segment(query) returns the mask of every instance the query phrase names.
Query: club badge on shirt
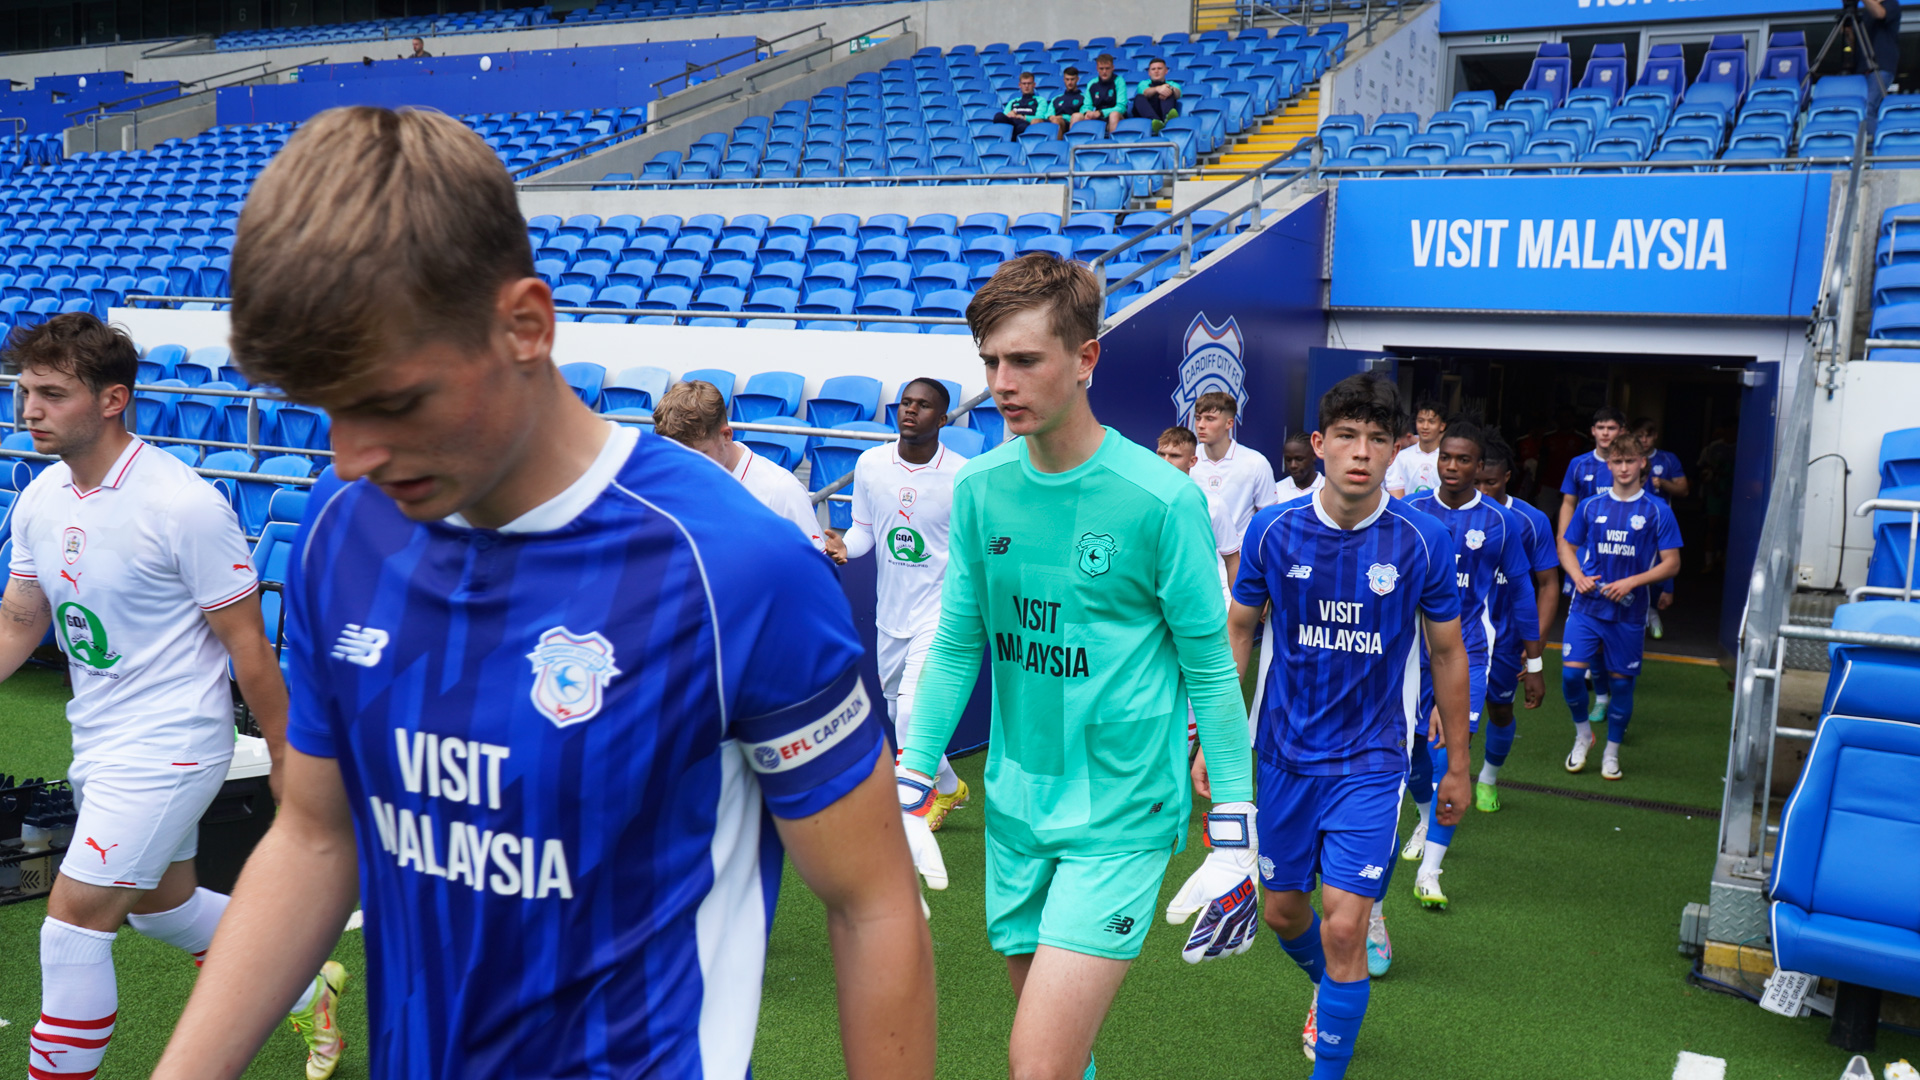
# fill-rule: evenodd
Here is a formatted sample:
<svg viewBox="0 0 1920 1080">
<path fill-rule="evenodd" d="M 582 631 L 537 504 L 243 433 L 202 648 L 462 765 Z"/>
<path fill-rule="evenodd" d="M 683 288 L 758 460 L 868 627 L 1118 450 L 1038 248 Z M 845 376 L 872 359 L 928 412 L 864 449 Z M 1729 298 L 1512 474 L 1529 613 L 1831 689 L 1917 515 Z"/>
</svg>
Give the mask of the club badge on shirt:
<svg viewBox="0 0 1920 1080">
<path fill-rule="evenodd" d="M 71 526 L 66 528 L 63 534 L 62 554 L 67 565 L 74 565 L 84 552 L 86 539 L 84 530 L 77 526 Z"/>
<path fill-rule="evenodd" d="M 1369 587 L 1377 595 L 1384 596 L 1392 592 L 1400 575 L 1397 567 L 1391 564 L 1381 564 L 1377 563 L 1370 566 L 1367 573 Z"/>
<path fill-rule="evenodd" d="M 1109 569 L 1112 558 L 1117 549 L 1117 543 L 1110 534 L 1084 533 L 1076 545 L 1079 569 L 1091 577 L 1101 576 Z"/>
<path fill-rule="evenodd" d="M 577 635 L 564 627 L 553 627 L 542 634 L 536 647 L 527 657 L 532 663 L 535 677 L 530 696 L 535 707 L 558 727 L 566 727 L 594 718 L 604 705 L 606 685 L 621 671 L 615 666 L 613 644 L 599 632 Z"/>
</svg>

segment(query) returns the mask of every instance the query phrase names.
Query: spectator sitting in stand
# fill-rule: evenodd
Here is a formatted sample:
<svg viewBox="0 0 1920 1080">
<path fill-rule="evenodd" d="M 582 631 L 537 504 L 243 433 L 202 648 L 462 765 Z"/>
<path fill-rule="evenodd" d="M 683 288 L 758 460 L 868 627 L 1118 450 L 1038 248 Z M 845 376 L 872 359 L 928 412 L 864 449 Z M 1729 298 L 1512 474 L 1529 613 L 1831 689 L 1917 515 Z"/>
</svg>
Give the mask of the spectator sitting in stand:
<svg viewBox="0 0 1920 1080">
<path fill-rule="evenodd" d="M 1087 92 L 1079 87 L 1079 72 L 1077 68 L 1069 66 L 1062 71 L 1064 89 L 1047 103 L 1051 114 L 1047 120 L 1058 126 L 1062 138 L 1073 124 L 1084 119 L 1099 119 L 1099 112 L 1090 112 Z"/>
<path fill-rule="evenodd" d="M 1148 70 L 1149 80 L 1133 98 L 1128 116 L 1153 120 L 1152 132 L 1158 134 L 1166 122 L 1178 116 L 1182 90 L 1179 83 L 1167 79 L 1168 67 L 1163 59 L 1156 58 L 1150 62 Z"/>
<path fill-rule="evenodd" d="M 993 118 L 994 122 L 1010 125 L 1016 139 L 1032 124 L 1052 117 L 1052 103 L 1036 92 L 1034 75 L 1030 72 L 1022 72 L 1019 78 L 1019 93 L 1007 100 L 1001 112 Z"/>
<path fill-rule="evenodd" d="M 1113 55 L 1103 54 L 1096 58 L 1096 79 L 1086 87 L 1087 102 L 1084 113 L 1074 119 L 1105 119 L 1109 133 L 1113 132 L 1121 119 L 1125 118 L 1130 101 L 1126 79 L 1116 74 Z"/>
<path fill-rule="evenodd" d="M 426 50 L 423 39 L 415 36 L 411 41 L 411 53 L 401 59 L 415 59 L 432 58 L 433 54 Z"/>
</svg>

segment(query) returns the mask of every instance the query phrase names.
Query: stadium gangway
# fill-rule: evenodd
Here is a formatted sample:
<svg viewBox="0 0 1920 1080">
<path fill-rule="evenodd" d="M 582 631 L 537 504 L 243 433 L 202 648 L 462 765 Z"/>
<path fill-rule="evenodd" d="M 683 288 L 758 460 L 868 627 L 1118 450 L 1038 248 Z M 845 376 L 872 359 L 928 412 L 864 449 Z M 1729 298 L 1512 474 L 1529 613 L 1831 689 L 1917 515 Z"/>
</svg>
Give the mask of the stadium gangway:
<svg viewBox="0 0 1920 1080">
<path fill-rule="evenodd" d="M 814 33 L 816 41 L 826 36 L 820 32 L 826 27 L 825 21 L 789 33 L 773 39 L 756 38 L 752 47 L 697 65 L 687 62 L 685 71 L 655 81 L 649 85 L 655 92 L 656 99 L 668 96 L 660 88 L 674 81 L 685 80 L 686 84 L 682 89 L 691 89 L 696 83 L 692 76 L 711 68 L 716 70 L 724 63 L 748 55 L 754 55 L 757 63 L 765 59 L 772 59 L 775 54 L 774 45 L 809 32 Z M 765 58 L 758 55 L 764 50 L 768 54 Z"/>
<path fill-rule="evenodd" d="M 1778 737 L 1811 738 L 1809 730 L 1779 727 L 1778 712 L 1786 639 L 1844 641 L 1845 631 L 1790 625 L 1789 611 L 1796 584 L 1806 505 L 1806 489 L 1818 365 L 1824 361 L 1833 369 L 1850 356 L 1857 286 L 1851 265 L 1860 227 L 1861 190 L 1868 159 L 1863 117 L 1847 174 L 1846 192 L 1836 227 L 1829 227 L 1821 274 L 1822 291 L 1811 314 L 1804 348 L 1788 379 L 1788 363 L 1781 364 L 1775 447 L 1769 496 L 1739 630 L 1727 763 L 1710 911 L 1726 910 L 1728 925 L 1747 926 L 1766 920 L 1767 839 L 1778 831 L 1766 821 L 1770 806 L 1773 749 Z"/>
<path fill-rule="evenodd" d="M 211 81 L 264 65 L 266 60 L 201 80 L 178 84 L 182 88 L 196 83 L 203 84 L 201 89 L 183 93 L 156 103 L 137 107 L 127 114 L 133 136 L 137 143 L 139 127 L 143 113 L 153 112 L 157 119 L 160 110 L 166 110 L 165 115 L 172 116 L 205 95 L 213 94 L 222 89 L 258 83 L 299 68 L 326 63 L 330 58 L 325 56 L 267 70 L 231 82 L 207 86 Z M 91 135 L 90 152 L 100 152 L 98 123 L 109 114 L 103 109 L 88 116 L 84 122 L 73 127 L 85 127 Z M 65 114 L 70 117 L 90 110 L 78 110 L 74 113 Z"/>
<path fill-rule="evenodd" d="M 650 115 L 637 127 L 623 131 L 611 132 L 567 151 L 544 158 L 511 171 L 513 178 L 526 177 L 571 160 L 583 160 L 593 151 L 671 125 L 670 121 L 704 110 L 713 105 L 738 100 L 742 95 L 751 96 L 760 92 L 756 82 L 772 72 L 780 71 L 799 63 L 807 63 L 806 72 L 813 71 L 812 63 L 817 59 L 831 65 L 841 48 L 896 25 L 904 30 L 911 17 L 901 16 L 878 25 L 866 31 L 832 42 L 818 41 L 790 50 L 778 57 L 742 68 L 727 74 L 743 76 L 740 85 L 661 115 Z M 696 87 L 690 87 L 678 93 L 692 93 Z M 762 63 L 772 65 L 756 72 Z"/>
<path fill-rule="evenodd" d="M 1137 281 L 1176 257 L 1181 262 L 1174 278 L 1185 278 L 1191 274 L 1196 246 L 1237 221 L 1242 214 L 1247 214 L 1247 232 L 1264 228 L 1263 210 L 1267 199 L 1301 181 L 1317 183 L 1322 145 L 1317 135 L 1302 140 L 1293 149 L 1275 157 L 1195 203 L 1140 232 L 1091 260 L 1091 267 L 1103 283 L 1103 311 L 1113 293 Z M 1108 279 L 1104 270 L 1109 263 L 1121 261 L 1120 256 L 1157 235 L 1173 235 L 1177 228 L 1181 243 L 1140 266 L 1117 282 Z M 1233 192 L 1250 185 L 1251 193 L 1246 202 L 1226 210 L 1223 219 L 1194 233 L 1193 214 L 1210 208 Z M 1303 147 L 1310 151 L 1310 161 L 1303 163 L 1291 161 Z M 1269 174 L 1285 170 L 1277 185 L 1269 186 Z M 1103 319 L 1103 330 L 1110 324 L 1111 315 Z"/>
</svg>

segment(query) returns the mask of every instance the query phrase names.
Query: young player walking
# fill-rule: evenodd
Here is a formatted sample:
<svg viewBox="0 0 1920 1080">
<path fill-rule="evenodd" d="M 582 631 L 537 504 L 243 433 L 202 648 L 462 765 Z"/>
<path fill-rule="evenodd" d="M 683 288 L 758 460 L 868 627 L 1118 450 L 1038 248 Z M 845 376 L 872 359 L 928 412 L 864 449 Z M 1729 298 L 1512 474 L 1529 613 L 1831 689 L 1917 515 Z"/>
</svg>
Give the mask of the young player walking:
<svg viewBox="0 0 1920 1080">
<path fill-rule="evenodd" d="M 1276 487 L 1270 461 L 1258 451 L 1237 442 L 1233 437 L 1237 420 L 1237 402 L 1231 394 L 1217 390 L 1200 396 L 1194 406 L 1194 433 L 1199 445 L 1196 461 L 1187 472 L 1205 494 L 1212 514 L 1222 519 L 1230 540 L 1219 549 L 1230 579 L 1238 570 L 1240 541 L 1255 511 L 1275 502 Z"/>
<path fill-rule="evenodd" d="M 826 905 L 849 1078 L 932 1077 L 934 1032 L 931 946 L 892 791 L 885 741 L 858 673 L 861 651 L 847 604 L 827 564 L 796 531 L 678 442 L 594 417 L 554 367 L 552 294 L 534 270 L 513 185 L 497 156 L 466 126 L 437 112 L 353 107 L 310 118 L 251 188 L 234 257 L 233 354 L 251 379 L 328 409 L 339 482 L 316 489 L 287 585 L 291 712 L 282 810 L 248 863 L 209 962 L 155 1075 L 163 1080 L 238 1076 L 296 985 L 287 972 L 317 962 L 360 893 L 369 976 L 370 1074 L 377 1080 L 465 1080 L 628 1075 L 742 1079 L 750 1069 L 771 909 L 784 853 Z"/>
<path fill-rule="evenodd" d="M 1326 466 L 1327 486 L 1311 497 L 1261 511 L 1250 526 L 1228 622 L 1236 664 L 1249 663 L 1261 611 L 1272 604 L 1267 633 L 1277 641 L 1258 721 L 1261 871 L 1268 889 L 1263 915 L 1288 955 L 1317 987 L 1302 1039 L 1318 1080 L 1344 1078 L 1369 1001 L 1368 928 L 1375 904 L 1385 892 L 1394 855 L 1399 806 L 1416 719 L 1420 640 L 1426 640 L 1440 721 L 1450 745 L 1467 745 L 1469 660 L 1462 642 L 1452 538 L 1441 523 L 1388 496 L 1381 487 L 1402 413 L 1397 389 L 1377 376 L 1355 375 L 1336 384 L 1321 401 L 1314 447 Z M 1470 795 L 1465 753 L 1451 760 L 1439 784 L 1438 821 L 1457 824 Z M 1196 762 L 1196 783 L 1220 780 L 1203 774 L 1211 762 Z M 1308 903 L 1317 879 L 1324 917 Z"/>
<path fill-rule="evenodd" d="M 1540 674 L 1544 664 L 1539 655 L 1528 656 L 1523 641 L 1515 634 L 1512 613 L 1514 583 L 1501 574 L 1496 577 L 1495 594 L 1489 605 L 1496 634 L 1489 664 L 1485 712 L 1489 721 L 1483 764 L 1475 783 L 1475 809 L 1485 812 L 1499 812 L 1498 776 L 1516 737 L 1513 702 L 1522 674 Z M 1485 433 L 1486 451 L 1478 477 L 1482 495 L 1519 516 L 1533 584 L 1538 625 L 1543 638 L 1557 613 L 1560 590 L 1560 574 L 1552 523 L 1540 509 L 1507 493 L 1513 474 L 1513 452 L 1496 433 Z M 1526 696 L 1526 707 L 1532 710 L 1540 704 L 1538 697 Z"/>
<path fill-rule="evenodd" d="M 1486 498 L 1477 485 L 1484 452 L 1480 428 L 1465 422 L 1450 425 L 1438 449 L 1438 489 L 1409 501 L 1410 508 L 1438 519 L 1451 533 L 1461 605 L 1461 634 L 1469 659 L 1469 736 L 1476 732 L 1487 694 L 1489 663 L 1499 644 L 1493 610 L 1496 597 L 1507 605 L 1502 615 L 1535 668 L 1523 676 L 1529 707 L 1537 707 L 1545 692 L 1539 668 L 1542 642 L 1522 521 L 1510 511 Z M 1415 883 L 1416 898 L 1426 909 L 1445 909 L 1450 903 L 1438 884 L 1443 861 L 1453 841 L 1455 826 L 1431 820 L 1432 776 L 1447 773 L 1453 754 L 1470 760 L 1469 743 L 1447 740 L 1431 747 L 1425 733 L 1434 715 L 1434 671 L 1423 656 L 1418 732 L 1414 741 L 1409 787 L 1422 818 L 1401 857 L 1421 860 Z M 1511 744 L 1511 728 L 1499 753 L 1503 756 Z M 1496 595 L 1496 585 L 1504 578 L 1507 590 Z"/>
<path fill-rule="evenodd" d="M 1564 472 L 1561 487 L 1563 497 L 1557 519 L 1556 550 L 1563 564 L 1573 551 L 1564 536 L 1577 506 L 1612 483 L 1608 457 L 1609 446 L 1624 430 L 1627 417 L 1620 410 L 1607 406 L 1596 410 L 1590 432 L 1596 448 L 1574 458 Z M 1591 672 L 1593 695 L 1588 720 L 1594 723 L 1605 717 L 1610 699 L 1609 681 L 1605 667 L 1595 666 Z"/>
<path fill-rule="evenodd" d="M 898 410 L 899 440 L 864 451 L 856 461 L 852 486 L 851 527 L 841 539 L 848 559 L 876 551 L 877 657 L 883 689 L 900 748 L 908 746 L 915 689 L 940 617 L 940 592 L 948 557 L 953 481 L 966 459 L 946 448 L 938 439 L 950 405 L 948 390 L 935 379 L 916 379 L 903 387 Z M 926 819 L 929 830 L 939 831 L 949 811 L 966 806 L 971 794 L 954 772 L 942 746 L 936 783 L 937 795 Z"/>
<path fill-rule="evenodd" d="M 1288 437 L 1283 447 L 1283 474 L 1275 486 L 1275 502 L 1282 503 L 1316 492 L 1325 485 L 1325 478 L 1316 468 L 1311 436 L 1305 433 L 1296 433 Z"/>
<path fill-rule="evenodd" d="M 1414 440 L 1395 454 L 1384 481 L 1387 492 L 1394 498 L 1410 498 L 1433 490 L 1438 484 L 1437 461 L 1440 439 L 1448 428 L 1439 402 L 1424 399 L 1416 405 L 1414 417 Z"/>
<path fill-rule="evenodd" d="M 1628 435 L 1613 439 L 1607 453 L 1612 486 L 1584 500 L 1575 510 L 1565 532 L 1561 560 L 1575 591 L 1564 634 L 1563 688 L 1576 726 L 1575 741 L 1564 765 L 1569 772 L 1582 772 L 1594 738 L 1586 708 L 1585 673 L 1590 668 L 1610 682 L 1611 700 L 1606 712 L 1607 734 L 1600 773 L 1605 779 L 1621 780 L 1620 750 L 1633 708 L 1634 685 L 1642 664 L 1646 618 L 1656 585 L 1679 572 L 1681 537 L 1670 506 L 1643 489 L 1646 457 L 1638 438 Z"/>
<path fill-rule="evenodd" d="M 71 848 L 54 882 L 41 932 L 42 1014 L 29 1035 L 28 1075 L 36 1080 L 96 1075 L 115 1030 L 118 998 L 111 948 L 121 924 L 183 950 L 198 964 L 206 955 L 229 898 L 196 885 L 198 822 L 226 780 L 235 738 L 227 662 L 268 740 L 278 784 L 288 697 L 261 616 L 255 572 L 237 518 L 221 495 L 183 463 L 129 433 L 124 422 L 139 359 L 130 337 L 85 313 L 67 313 L 19 335 L 5 358 L 21 372 L 22 422 L 38 452 L 60 456 L 20 496 L 12 515 L 12 556 L 0 627 L 0 679 L 14 674 L 52 627 L 69 663 L 74 760 L 69 773 L 79 813 Z M 332 1075 L 345 1048 L 331 1015 L 347 972 L 331 960 L 302 986 L 297 974 L 320 966 L 337 933 L 338 921 L 310 961 L 277 970 L 309 1052 L 307 1075 L 314 1080 Z"/>
<path fill-rule="evenodd" d="M 1217 764 L 1208 856 L 1166 910 L 1172 923 L 1202 913 L 1182 952 L 1189 962 L 1246 951 L 1255 936 L 1256 837 L 1246 716 L 1228 649 L 1205 498 L 1188 478 L 1095 419 L 1086 394 L 1099 358 L 1100 286 L 1086 266 L 1039 252 L 1006 262 L 976 294 L 967 312 L 995 401 L 1015 439 L 969 462 L 955 482 L 950 551 L 939 627 L 916 693 L 914 731 L 899 772 L 901 803 L 921 871 L 937 889 L 946 875 L 924 817 L 933 804 L 936 765 L 977 677 L 981 650 L 990 651 L 993 685 L 992 739 L 986 766 L 987 924 L 991 946 L 1006 957 L 1017 1004 L 1009 1046 L 1011 1075 L 1056 1080 L 1094 1075 L 1090 1050 L 1114 995 L 1149 931 L 1162 878 L 1188 827 L 1186 704 L 1191 696 L 1201 744 Z"/>
</svg>

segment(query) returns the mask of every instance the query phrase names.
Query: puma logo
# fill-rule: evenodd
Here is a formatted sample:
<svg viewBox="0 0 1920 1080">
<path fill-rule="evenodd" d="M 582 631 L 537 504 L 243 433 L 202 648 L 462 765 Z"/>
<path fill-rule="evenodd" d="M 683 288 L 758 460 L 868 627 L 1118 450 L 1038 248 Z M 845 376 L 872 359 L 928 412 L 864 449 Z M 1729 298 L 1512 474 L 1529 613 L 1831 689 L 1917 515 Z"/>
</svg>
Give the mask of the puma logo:
<svg viewBox="0 0 1920 1080">
<path fill-rule="evenodd" d="M 117 843 L 104 848 L 100 846 L 94 838 L 87 837 L 85 841 L 86 845 L 92 848 L 99 853 L 102 859 L 103 865 L 105 865 L 108 851 L 119 846 Z"/>
<path fill-rule="evenodd" d="M 252 568 L 246 563 L 241 563 L 239 564 L 232 564 L 232 569 L 236 571 L 247 571 Z"/>
<path fill-rule="evenodd" d="M 69 574 L 65 569 L 59 572 L 61 578 L 70 582 L 73 586 L 77 594 L 79 587 L 78 574 Z"/>
</svg>

